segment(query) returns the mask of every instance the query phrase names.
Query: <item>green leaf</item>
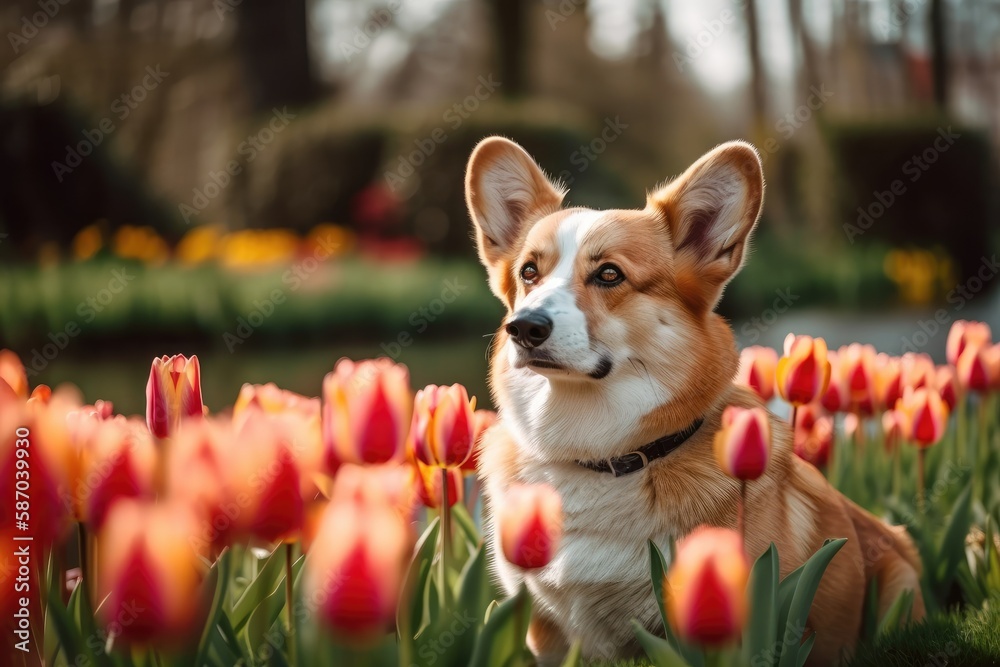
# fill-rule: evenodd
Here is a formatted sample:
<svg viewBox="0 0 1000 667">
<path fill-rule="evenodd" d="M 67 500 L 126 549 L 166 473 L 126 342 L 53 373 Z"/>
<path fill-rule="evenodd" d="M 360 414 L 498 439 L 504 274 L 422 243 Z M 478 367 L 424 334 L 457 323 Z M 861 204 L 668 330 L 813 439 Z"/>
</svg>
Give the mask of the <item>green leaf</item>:
<svg viewBox="0 0 1000 667">
<path fill-rule="evenodd" d="M 264 599 L 274 592 L 283 576 L 285 560 L 285 550 L 283 545 L 278 545 L 268 557 L 256 576 L 234 605 L 230 619 L 234 629 L 239 632 L 249 619 L 253 611 L 261 604 Z"/>
<path fill-rule="evenodd" d="M 231 660 L 230 665 L 239 657 L 228 649 L 226 640 L 219 631 L 218 624 L 224 612 L 224 604 L 231 571 L 230 552 L 222 554 L 211 569 L 206 584 L 210 586 L 214 585 L 214 593 L 210 609 L 202 636 L 199 642 L 194 664 L 201 666 L 207 664 L 219 665 L 226 664 L 225 660 Z"/>
<path fill-rule="evenodd" d="M 798 653 L 798 663 L 797 667 L 803 667 L 805 664 L 816 640 L 817 634 L 816 632 L 812 632 L 802 643 Z"/>
<path fill-rule="evenodd" d="M 415 660 L 416 650 L 414 639 L 418 632 L 425 626 L 424 617 L 425 596 L 434 556 L 435 546 L 440 525 L 439 519 L 435 518 L 429 524 L 415 546 L 414 553 L 402 588 L 404 592 L 397 613 L 397 627 L 404 660 Z"/>
<path fill-rule="evenodd" d="M 824 573 L 832 559 L 846 543 L 846 539 L 841 538 L 836 540 L 827 540 L 822 547 L 799 568 L 800 573 L 792 593 L 784 629 L 781 655 L 778 667 L 797 667 L 800 663 L 800 656 L 805 646 L 797 641 L 803 634 L 813 599 Z"/>
<path fill-rule="evenodd" d="M 756 561 L 751 571 L 747 592 L 751 611 L 748 623 L 744 628 L 742 652 L 743 662 L 748 665 L 773 665 L 778 658 L 774 649 L 776 637 L 778 620 L 777 594 L 779 579 L 779 559 L 776 546 L 772 542 L 770 546 Z"/>
<path fill-rule="evenodd" d="M 526 637 L 531 606 L 531 600 L 526 588 L 523 585 L 517 594 L 501 603 L 491 614 L 481 632 L 471 659 L 468 667 L 503 667 L 515 661 L 524 654 Z"/>
<path fill-rule="evenodd" d="M 631 622 L 635 635 L 650 661 L 657 667 L 690 667 L 688 663 L 678 654 L 667 640 L 650 633 L 634 619 Z"/>
<path fill-rule="evenodd" d="M 932 582 L 937 599 L 941 600 L 946 596 L 954 580 L 959 564 L 965 559 L 965 538 L 969 531 L 971 523 L 971 514 L 972 486 L 970 481 L 965 487 L 953 506 L 947 527 L 938 548 L 938 558 L 934 572 L 936 581 Z"/>
<path fill-rule="evenodd" d="M 482 541 L 481 537 L 473 519 L 470 515 L 465 507 L 462 503 L 456 503 L 451 509 L 451 514 L 467 541 L 470 553 L 473 552 Z"/>
<path fill-rule="evenodd" d="M 911 613 L 914 600 L 914 591 L 906 589 L 899 594 L 879 623 L 876 636 L 880 637 L 892 631 L 905 625 L 909 620 Z"/>
<path fill-rule="evenodd" d="M 481 544 L 466 564 L 460 576 L 455 610 L 458 615 L 456 619 L 464 626 L 468 624 L 458 635 L 455 642 L 456 652 L 461 658 L 471 655 L 478 632 L 479 623 L 493 597 L 486 565 L 486 546 Z"/>
<path fill-rule="evenodd" d="M 561 666 L 562 667 L 581 667 L 581 658 L 582 646 L 581 641 L 578 639 L 573 642 L 567 655 Z"/>
<path fill-rule="evenodd" d="M 81 634 L 79 627 L 74 621 L 69 610 L 63 606 L 58 587 L 50 586 L 48 593 L 47 613 L 57 634 L 61 651 L 69 663 L 73 662 L 77 656 L 86 656 L 93 661 L 94 657 Z M 76 594 L 82 587 L 82 582 L 73 593 Z M 72 608 L 72 596 L 70 602 Z"/>
</svg>

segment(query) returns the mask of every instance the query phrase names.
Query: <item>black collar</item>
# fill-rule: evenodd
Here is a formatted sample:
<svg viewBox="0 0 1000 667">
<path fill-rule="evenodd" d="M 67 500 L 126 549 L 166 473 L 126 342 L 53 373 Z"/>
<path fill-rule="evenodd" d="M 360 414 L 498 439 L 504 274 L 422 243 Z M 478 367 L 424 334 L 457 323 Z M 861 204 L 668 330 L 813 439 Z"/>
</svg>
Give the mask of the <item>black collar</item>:
<svg viewBox="0 0 1000 667">
<path fill-rule="evenodd" d="M 698 418 L 693 423 L 683 430 L 657 439 L 633 451 L 618 457 L 595 461 L 576 461 L 579 465 L 594 471 L 611 473 L 615 478 L 641 470 L 654 460 L 665 456 L 675 450 L 693 435 L 703 423 L 703 418 Z"/>
</svg>

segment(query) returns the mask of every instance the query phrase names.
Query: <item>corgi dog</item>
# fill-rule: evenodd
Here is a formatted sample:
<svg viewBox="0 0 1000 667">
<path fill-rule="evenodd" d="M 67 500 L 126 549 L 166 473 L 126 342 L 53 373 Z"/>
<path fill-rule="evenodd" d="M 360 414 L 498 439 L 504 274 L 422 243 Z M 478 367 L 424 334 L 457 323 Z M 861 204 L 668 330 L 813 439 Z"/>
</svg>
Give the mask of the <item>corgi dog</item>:
<svg viewBox="0 0 1000 667">
<path fill-rule="evenodd" d="M 524 149 L 507 139 L 492 136 L 478 143 L 468 163 L 465 187 L 480 258 L 487 270 L 489 285 L 508 311 L 493 343 L 489 382 L 500 417 L 481 442 L 478 465 L 487 503 L 487 525 L 497 579 L 510 595 L 525 583 L 534 600 L 528 643 L 541 665 L 559 664 L 573 642 L 580 640 L 584 658 L 608 660 L 641 653 L 629 622 L 634 619 L 653 632 L 664 632 L 650 584 L 647 539 L 663 549 L 701 524 L 736 528 L 740 486 L 719 469 L 711 449 L 725 406 L 764 406 L 754 392 L 733 384 L 739 359 L 732 330 L 714 309 L 726 284 L 739 271 L 762 208 L 764 185 L 760 156 L 750 144 L 736 140 L 709 151 L 682 175 L 650 193 L 642 210 L 599 210 L 563 207 L 564 190 L 550 181 Z M 920 562 L 914 545 L 901 527 L 890 527 L 842 496 L 817 469 L 795 456 L 789 424 L 771 414 L 772 453 L 765 475 L 747 484 L 746 553 L 752 561 L 773 542 L 778 548 L 782 577 L 803 563 L 829 538 L 848 538 L 828 568 L 812 605 L 808 626 L 818 634 L 808 664 L 835 664 L 849 656 L 861 630 L 864 600 L 874 578 L 882 614 L 904 589 L 915 591 L 914 620 L 925 615 L 919 584 Z M 488 505 L 501 502 L 511 484 L 543 482 L 555 487 L 563 500 L 563 536 L 553 560 L 541 569 L 525 571 L 505 561 Z"/>
</svg>

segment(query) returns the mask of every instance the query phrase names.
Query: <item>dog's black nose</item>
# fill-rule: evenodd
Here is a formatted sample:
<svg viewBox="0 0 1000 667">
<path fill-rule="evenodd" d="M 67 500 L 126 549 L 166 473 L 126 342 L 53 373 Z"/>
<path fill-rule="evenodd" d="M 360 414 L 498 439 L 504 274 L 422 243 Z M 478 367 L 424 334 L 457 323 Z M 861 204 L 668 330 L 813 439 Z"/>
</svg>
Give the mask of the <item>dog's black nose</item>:
<svg viewBox="0 0 1000 667">
<path fill-rule="evenodd" d="M 537 311 L 528 311 L 520 314 L 506 325 L 506 331 L 517 344 L 527 349 L 537 347 L 546 341 L 552 333 L 552 322 L 549 317 Z"/>
</svg>

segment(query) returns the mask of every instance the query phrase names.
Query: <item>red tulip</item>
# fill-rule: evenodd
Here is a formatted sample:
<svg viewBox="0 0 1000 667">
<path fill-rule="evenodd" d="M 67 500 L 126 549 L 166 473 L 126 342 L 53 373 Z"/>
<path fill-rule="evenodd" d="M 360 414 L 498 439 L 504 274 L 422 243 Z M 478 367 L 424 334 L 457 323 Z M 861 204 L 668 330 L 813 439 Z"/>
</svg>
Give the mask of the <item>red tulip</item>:
<svg viewBox="0 0 1000 667">
<path fill-rule="evenodd" d="M 969 344 L 960 355 L 956 366 L 957 378 L 963 390 L 984 394 L 991 390 L 994 381 L 992 364 L 990 360 L 991 348 L 986 346 L 974 346 Z"/>
<path fill-rule="evenodd" d="M 100 618 L 125 641 L 170 646 L 187 641 L 200 629 L 208 596 L 202 588 L 202 570 L 199 559 L 207 554 L 195 552 L 190 539 L 196 528 L 196 520 L 186 507 L 174 504 L 165 505 L 123 500 L 112 506 L 98 536 L 99 572 L 97 579 Z"/>
<path fill-rule="evenodd" d="M 831 374 L 827 387 L 822 396 L 821 404 L 829 413 L 847 412 L 850 408 L 851 402 L 851 393 L 844 372 L 844 366 L 840 362 L 837 352 L 828 352 L 828 359 L 831 365 Z"/>
<path fill-rule="evenodd" d="M 183 355 L 165 356 L 153 360 L 146 390 L 147 404 L 146 419 L 149 430 L 157 438 L 167 438 L 175 434 L 183 420 L 189 418 L 200 418 L 204 413 L 200 380 L 200 366 L 197 356 L 193 356 L 189 359 Z"/>
<path fill-rule="evenodd" d="M 936 368 L 934 386 L 938 391 L 948 407 L 949 411 L 953 411 L 962 393 L 962 388 L 959 383 L 955 368 L 949 365 L 943 365 Z"/>
<path fill-rule="evenodd" d="M 906 388 L 916 389 L 934 385 L 935 375 L 935 365 L 930 356 L 924 353 L 917 353 L 907 352 L 900 359 L 901 387 L 904 392 Z"/>
<path fill-rule="evenodd" d="M 317 606 L 319 615 L 337 634 L 354 642 L 363 642 L 380 638 L 393 624 L 407 563 L 410 558 L 413 540 L 407 525 L 393 509 L 381 503 L 370 504 L 346 501 L 330 502 L 324 513 L 307 557 L 304 589 Z"/>
<path fill-rule="evenodd" d="M 341 358 L 333 371 L 325 377 L 323 385 L 323 408 L 322 425 L 324 442 L 330 456 L 340 462 L 359 463 L 384 463 L 399 459 L 403 453 L 410 422 L 412 403 L 408 372 L 405 366 L 397 364 L 386 358 L 356 362 Z"/>
<path fill-rule="evenodd" d="M 875 390 L 876 404 L 878 408 L 884 410 L 893 408 L 902 392 L 901 375 L 901 366 L 899 358 L 880 353 L 875 358 Z"/>
<path fill-rule="evenodd" d="M 747 386 L 754 390 L 765 402 L 770 401 L 775 392 L 775 380 L 778 357 L 776 351 L 769 347 L 759 346 L 751 346 L 741 350 L 739 369 L 735 380 L 737 384 Z"/>
<path fill-rule="evenodd" d="M 397 510 L 401 516 L 409 520 L 414 513 L 418 490 L 413 466 L 409 464 L 389 464 L 363 466 L 354 464 L 346 464 L 339 469 L 334 480 L 330 496 L 330 503 L 345 502 L 361 503 L 365 505 L 381 504 Z"/>
<path fill-rule="evenodd" d="M 876 352 L 873 346 L 854 343 L 839 350 L 837 359 L 842 368 L 842 372 L 849 395 L 850 410 L 862 416 L 873 415 L 876 399 Z"/>
<path fill-rule="evenodd" d="M 749 565 L 743 551 L 743 543 L 739 533 L 729 529 L 701 526 L 678 543 L 676 558 L 664 580 L 664 597 L 667 603 L 669 620 L 677 636 L 686 641 L 705 646 L 720 646 L 736 641 L 740 636 L 747 615 L 746 588 L 749 572 Z"/>
<path fill-rule="evenodd" d="M 764 473 L 769 459 L 771 440 L 769 417 L 767 411 L 762 408 L 743 408 L 729 405 L 722 414 L 721 427 L 714 437 L 714 453 L 720 468 L 729 476 L 742 480 L 755 480 Z"/>
<path fill-rule="evenodd" d="M 796 421 L 794 435 L 794 453 L 800 458 L 821 469 L 826 467 L 829 461 L 832 447 L 834 430 L 832 417 L 822 414 L 813 403 L 799 408 L 796 414 Z"/>
<path fill-rule="evenodd" d="M 798 406 L 812 402 L 815 398 L 822 395 L 828 384 L 831 372 L 831 367 L 827 357 L 827 347 L 824 339 L 790 334 L 785 338 L 785 355 L 778 362 L 776 377 L 778 391 L 782 398 L 793 405 Z"/>
<path fill-rule="evenodd" d="M 510 486 L 497 509 L 501 544 L 504 557 L 512 564 L 525 569 L 541 568 L 548 564 L 554 556 L 561 538 L 563 517 L 561 498 L 553 488 L 544 484 Z"/>
<path fill-rule="evenodd" d="M 440 468 L 427 466 L 417 461 L 414 465 L 413 472 L 417 494 L 419 499 L 424 506 L 431 509 L 440 509 L 442 504 L 442 476 Z M 448 506 L 452 507 L 464 500 L 464 483 L 461 468 L 448 468 L 447 472 L 448 484 Z"/>
<path fill-rule="evenodd" d="M 967 347 L 977 347 L 988 346 L 991 341 L 991 329 L 987 323 L 973 321 L 958 320 L 953 323 L 949 333 L 946 345 L 946 354 L 948 362 L 954 366 L 958 366 L 958 360 Z"/>
<path fill-rule="evenodd" d="M 85 499 L 83 517 L 95 530 L 99 530 L 113 504 L 125 498 L 152 498 L 154 494 L 154 469 L 156 465 L 157 452 L 146 429 L 139 424 L 130 424 L 123 416 L 115 420 L 97 421 L 82 457 L 83 463 L 77 491 L 77 498 Z"/>
<path fill-rule="evenodd" d="M 884 438 L 884 446 L 889 451 L 894 450 L 901 440 L 905 439 L 905 434 L 904 425 L 905 415 L 893 409 L 885 412 L 882 416 L 882 427 Z"/>
<path fill-rule="evenodd" d="M 908 388 L 897 404 L 896 409 L 901 414 L 905 438 L 920 447 L 928 447 L 938 442 L 943 436 L 946 430 L 949 412 L 946 404 L 936 389 L 924 387 L 916 390 Z"/>
<path fill-rule="evenodd" d="M 429 385 L 417 393 L 414 403 L 414 410 L 411 434 L 416 458 L 426 465 L 448 468 L 459 466 L 469 458 L 475 441 L 475 426 L 474 415 L 476 398 L 469 399 L 465 386 L 455 384 L 450 386 Z"/>
</svg>

